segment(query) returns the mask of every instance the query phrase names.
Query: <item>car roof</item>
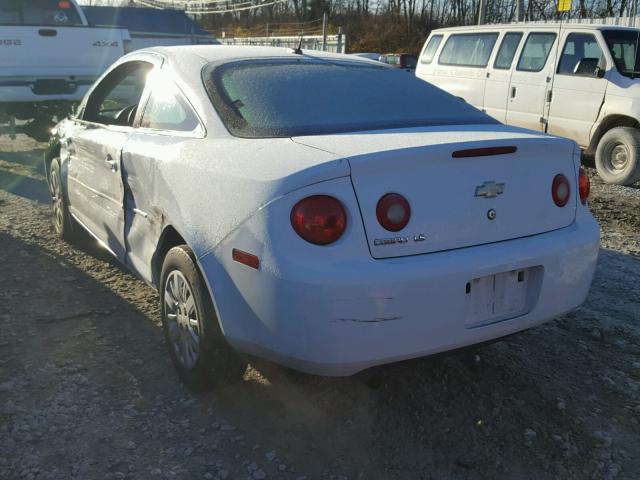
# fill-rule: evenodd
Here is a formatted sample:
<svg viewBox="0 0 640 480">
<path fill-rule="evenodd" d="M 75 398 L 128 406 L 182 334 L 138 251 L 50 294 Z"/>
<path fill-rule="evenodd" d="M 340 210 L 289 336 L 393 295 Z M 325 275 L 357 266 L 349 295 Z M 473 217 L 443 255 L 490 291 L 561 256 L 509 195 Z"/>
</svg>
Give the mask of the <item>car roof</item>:
<svg viewBox="0 0 640 480">
<path fill-rule="evenodd" d="M 521 23 L 499 24 L 489 24 L 470 26 L 451 27 L 433 30 L 433 33 L 460 31 L 466 31 L 470 32 L 479 31 L 489 31 L 509 29 L 511 30 L 518 29 L 537 29 L 556 30 L 561 27 L 567 30 L 572 29 L 601 30 L 629 30 L 638 31 L 638 29 L 630 27 L 617 25 L 578 23 L 554 23 L 520 22 Z"/>
<path fill-rule="evenodd" d="M 207 63 L 239 60 L 253 58 L 319 58 L 340 60 L 352 62 L 361 60 L 356 57 L 343 54 L 303 49 L 302 55 L 295 53 L 292 48 L 257 46 L 217 45 L 189 45 L 185 46 L 155 47 L 136 51 L 137 53 L 150 52 L 159 54 L 171 61 L 172 60 L 184 60 L 185 57 L 198 58 Z"/>
</svg>

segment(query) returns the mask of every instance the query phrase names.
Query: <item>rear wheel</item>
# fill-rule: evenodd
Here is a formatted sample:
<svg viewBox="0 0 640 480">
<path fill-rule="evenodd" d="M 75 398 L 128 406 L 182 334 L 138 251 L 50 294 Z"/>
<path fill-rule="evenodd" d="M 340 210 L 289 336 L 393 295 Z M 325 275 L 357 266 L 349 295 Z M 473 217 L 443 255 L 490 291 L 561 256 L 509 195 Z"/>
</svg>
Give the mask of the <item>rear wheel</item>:
<svg viewBox="0 0 640 480">
<path fill-rule="evenodd" d="M 49 187 L 52 209 L 52 222 L 56 235 L 63 240 L 70 241 L 75 238 L 75 234 L 73 222 L 68 210 L 63 189 L 60 172 L 61 168 L 59 159 L 55 158 L 51 163 L 49 178 Z"/>
<path fill-rule="evenodd" d="M 194 392 L 203 391 L 241 379 L 247 365 L 231 348 L 224 339 L 219 327 L 214 308 L 203 279 L 197 267 L 194 254 L 186 244 L 172 248 L 167 254 L 163 264 L 160 287 L 162 324 L 166 343 L 173 363 L 183 383 Z"/>
<path fill-rule="evenodd" d="M 634 183 L 640 179 L 640 130 L 630 127 L 618 127 L 610 130 L 602 136 L 598 144 L 596 151 L 595 162 L 598 173 L 605 183 L 624 185 L 629 185 Z"/>
</svg>

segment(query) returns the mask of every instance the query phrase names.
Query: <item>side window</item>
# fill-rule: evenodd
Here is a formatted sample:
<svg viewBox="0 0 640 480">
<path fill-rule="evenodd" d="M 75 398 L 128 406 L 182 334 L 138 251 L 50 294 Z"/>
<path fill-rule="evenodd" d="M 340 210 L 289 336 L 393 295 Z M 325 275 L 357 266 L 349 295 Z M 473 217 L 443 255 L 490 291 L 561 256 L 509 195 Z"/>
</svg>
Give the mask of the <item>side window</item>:
<svg viewBox="0 0 640 480">
<path fill-rule="evenodd" d="M 146 83 L 147 76 L 153 67 L 149 62 L 133 61 L 118 66 L 104 78 L 91 94 L 87 101 L 83 116 L 83 120 L 110 125 L 116 125 L 131 126 Z"/>
<path fill-rule="evenodd" d="M 497 38 L 499 33 L 478 33 L 476 34 L 455 34 L 450 36 L 444 46 L 440 55 L 438 63 L 444 65 L 478 67 L 486 67 Z"/>
<path fill-rule="evenodd" d="M 420 58 L 420 62 L 424 64 L 428 64 L 432 62 L 436 52 L 442 41 L 443 37 L 442 35 L 434 35 L 428 42 Z"/>
<path fill-rule="evenodd" d="M 530 33 L 522 50 L 517 66 L 517 71 L 539 72 L 544 68 L 549 54 L 556 37 L 555 33 L 539 32 Z"/>
<path fill-rule="evenodd" d="M 597 67 L 604 67 L 604 55 L 594 35 L 585 33 L 571 33 L 567 38 L 558 66 L 557 73 L 568 75 L 595 76 Z"/>
<path fill-rule="evenodd" d="M 514 57 L 522 37 L 522 32 L 509 32 L 505 34 L 497 54 L 494 64 L 494 69 L 505 69 L 507 70 L 511 68 Z"/>
<path fill-rule="evenodd" d="M 160 81 L 162 82 L 154 82 L 153 90 L 145 107 L 140 126 L 146 128 L 186 132 L 192 132 L 200 125 L 197 117 L 183 96 L 174 85 L 168 82 Z"/>
</svg>

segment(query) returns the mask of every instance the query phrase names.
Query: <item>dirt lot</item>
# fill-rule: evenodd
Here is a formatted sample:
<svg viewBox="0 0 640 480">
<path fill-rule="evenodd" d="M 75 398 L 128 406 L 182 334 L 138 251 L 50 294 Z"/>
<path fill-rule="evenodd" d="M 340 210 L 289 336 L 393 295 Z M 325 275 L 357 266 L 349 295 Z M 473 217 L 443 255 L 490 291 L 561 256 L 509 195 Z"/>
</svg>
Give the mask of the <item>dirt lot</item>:
<svg viewBox="0 0 640 480">
<path fill-rule="evenodd" d="M 41 172 L 41 146 L 21 137 L 16 142 L 0 135 L 0 423 L 0 479 L 201 479 L 548 479 L 640 479 L 640 188 L 604 186 L 594 179 L 592 207 L 604 231 L 601 255 L 591 294 L 583 307 L 549 323 L 490 346 L 437 358 L 428 358 L 374 369 L 352 378 L 330 379 L 294 375 L 272 365 L 255 362 L 240 384 L 203 396 L 193 396 L 178 383 L 161 338 L 156 293 L 113 263 L 89 241 L 72 247 L 56 240 L 50 227 L 46 189 Z"/>
</svg>

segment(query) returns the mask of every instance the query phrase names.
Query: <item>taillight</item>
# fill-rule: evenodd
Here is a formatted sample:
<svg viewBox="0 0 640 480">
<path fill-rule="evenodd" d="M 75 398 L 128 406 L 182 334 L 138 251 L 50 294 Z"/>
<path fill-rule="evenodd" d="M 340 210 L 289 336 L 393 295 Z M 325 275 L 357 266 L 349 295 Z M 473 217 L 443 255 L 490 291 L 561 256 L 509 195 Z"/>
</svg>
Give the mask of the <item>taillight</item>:
<svg viewBox="0 0 640 480">
<path fill-rule="evenodd" d="M 376 214 L 378 221 L 382 227 L 389 231 L 396 232 L 402 230 L 409 222 L 411 214 L 411 209 L 409 203 L 402 195 L 395 193 L 388 193 L 379 199 L 376 209 Z"/>
<path fill-rule="evenodd" d="M 562 174 L 557 174 L 554 178 L 552 185 L 552 195 L 554 203 L 559 207 L 564 207 L 568 203 L 570 196 L 570 184 L 566 176 Z"/>
<path fill-rule="evenodd" d="M 340 201 L 330 196 L 322 195 L 314 195 L 306 198 L 298 202 L 292 209 L 290 219 L 293 228 L 300 237 L 311 243 L 319 245 L 326 245 L 335 242 L 341 237 L 345 230 L 346 226 L 346 213 Z"/>
<path fill-rule="evenodd" d="M 587 174 L 585 169 L 581 166 L 579 170 L 579 192 L 581 203 L 585 206 L 590 193 L 590 180 Z"/>
</svg>

